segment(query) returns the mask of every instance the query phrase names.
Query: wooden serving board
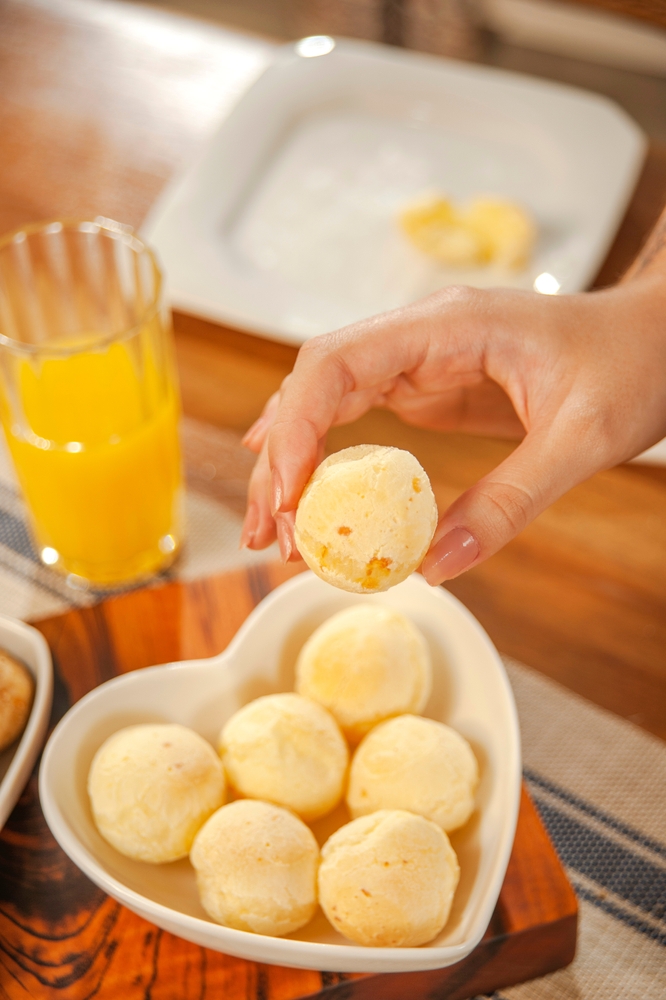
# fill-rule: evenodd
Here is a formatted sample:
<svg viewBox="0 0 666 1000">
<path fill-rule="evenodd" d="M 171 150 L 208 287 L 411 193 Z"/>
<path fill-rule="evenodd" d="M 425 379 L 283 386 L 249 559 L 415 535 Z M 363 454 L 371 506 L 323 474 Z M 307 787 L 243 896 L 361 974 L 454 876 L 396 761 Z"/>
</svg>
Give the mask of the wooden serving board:
<svg viewBox="0 0 666 1000">
<path fill-rule="evenodd" d="M 39 806 L 36 772 L 0 836 L 0 997 L 65 998 L 69 1000 L 193 1000 L 204 997 L 228 1000 L 293 1000 L 318 997 L 343 1000 L 424 1000 L 436 997 L 460 1000 L 545 974 L 571 962 L 576 948 L 577 900 L 531 801 L 524 792 L 515 844 L 497 907 L 483 941 L 466 960 L 442 970 L 382 975 L 342 974 L 259 965 L 202 948 L 158 929 L 106 896 L 69 861 L 50 835 Z M 157 663 L 214 655 L 226 646 L 248 613 L 273 587 L 295 573 L 292 568 L 263 566 L 190 584 L 175 584 L 134 592 L 89 609 L 75 611 L 37 624 L 51 645 L 56 672 L 52 726 L 87 690 L 118 674 Z"/>
</svg>

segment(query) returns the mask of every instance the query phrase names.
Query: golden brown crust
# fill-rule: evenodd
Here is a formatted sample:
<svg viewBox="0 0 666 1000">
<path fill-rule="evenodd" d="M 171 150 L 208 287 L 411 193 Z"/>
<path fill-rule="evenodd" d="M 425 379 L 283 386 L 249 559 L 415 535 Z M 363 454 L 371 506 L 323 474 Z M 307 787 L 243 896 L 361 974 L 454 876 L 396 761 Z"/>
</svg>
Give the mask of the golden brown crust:
<svg viewBox="0 0 666 1000">
<path fill-rule="evenodd" d="M 26 725 L 32 704 L 34 692 L 34 679 L 25 666 L 5 651 L 0 650 L 0 752 L 9 746 L 19 735 Z"/>
</svg>

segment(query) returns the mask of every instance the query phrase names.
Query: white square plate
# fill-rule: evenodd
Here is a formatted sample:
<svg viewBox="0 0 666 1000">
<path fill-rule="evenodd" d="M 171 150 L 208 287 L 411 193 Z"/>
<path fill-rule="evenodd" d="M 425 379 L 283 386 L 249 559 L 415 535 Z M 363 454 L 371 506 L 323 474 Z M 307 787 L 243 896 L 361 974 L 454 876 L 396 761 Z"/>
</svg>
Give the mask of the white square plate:
<svg viewBox="0 0 666 1000">
<path fill-rule="evenodd" d="M 46 819 L 58 843 L 86 875 L 114 898 L 162 928 L 201 945 L 258 962 L 335 971 L 392 972 L 436 968 L 455 963 L 468 955 L 480 940 L 490 920 L 503 881 L 515 833 L 521 784 L 520 740 L 514 699 L 500 658 L 481 626 L 451 594 L 414 576 L 378 597 L 352 595 L 336 590 L 308 572 L 274 590 L 248 618 L 226 651 L 215 658 L 139 670 L 105 683 L 80 700 L 61 720 L 45 749 L 40 772 L 40 798 Z M 450 837 L 461 864 L 461 878 L 448 924 L 434 941 L 421 948 L 378 948 L 353 945 L 335 931 L 320 912 L 303 930 L 283 938 L 261 936 L 217 925 L 207 917 L 198 899 L 194 872 L 187 858 L 164 866 L 133 861 L 116 852 L 98 833 L 91 816 L 86 787 L 91 758 L 104 740 L 121 727 L 141 722 L 177 722 L 191 727 L 215 745 L 223 723 L 242 705 L 263 694 L 293 689 L 295 660 L 304 641 L 322 621 L 343 608 L 364 601 L 377 601 L 406 613 L 425 634 L 433 656 L 433 693 L 424 713 L 452 725 L 469 740 L 479 760 L 481 776 L 476 809 L 469 822 Z M 321 842 L 346 819 L 342 807 L 312 827 Z"/>
<path fill-rule="evenodd" d="M 626 208 L 645 153 L 645 138 L 636 124 L 612 101 L 587 92 L 525 76 L 372 44 L 323 38 L 311 38 L 280 49 L 272 63 L 244 95 L 187 174 L 168 187 L 146 220 L 142 234 L 155 246 L 167 272 L 170 297 L 174 307 L 253 332 L 294 343 L 376 313 L 405 304 L 451 282 L 531 288 L 537 275 L 552 274 L 564 292 L 583 290 L 594 277 Z M 536 218 L 540 235 L 531 266 L 518 274 L 487 269 L 446 269 L 411 246 L 397 227 L 396 215 L 405 204 L 427 191 L 438 191 L 460 201 L 483 192 L 512 199 L 526 206 Z"/>
</svg>

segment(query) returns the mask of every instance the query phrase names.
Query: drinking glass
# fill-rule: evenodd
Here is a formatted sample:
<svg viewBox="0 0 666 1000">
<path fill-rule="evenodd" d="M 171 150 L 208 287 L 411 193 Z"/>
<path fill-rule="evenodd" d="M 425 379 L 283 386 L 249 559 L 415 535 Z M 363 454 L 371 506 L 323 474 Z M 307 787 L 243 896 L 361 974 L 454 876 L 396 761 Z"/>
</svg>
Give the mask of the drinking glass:
<svg viewBox="0 0 666 1000">
<path fill-rule="evenodd" d="M 0 239 L 0 418 L 28 509 L 35 547 L 43 563 L 80 580 L 103 586 L 127 582 L 156 572 L 174 560 L 182 541 L 182 478 L 178 434 L 179 401 L 169 316 L 162 299 L 162 277 L 154 256 L 129 228 L 99 217 L 93 221 L 58 221 L 24 227 Z"/>
</svg>

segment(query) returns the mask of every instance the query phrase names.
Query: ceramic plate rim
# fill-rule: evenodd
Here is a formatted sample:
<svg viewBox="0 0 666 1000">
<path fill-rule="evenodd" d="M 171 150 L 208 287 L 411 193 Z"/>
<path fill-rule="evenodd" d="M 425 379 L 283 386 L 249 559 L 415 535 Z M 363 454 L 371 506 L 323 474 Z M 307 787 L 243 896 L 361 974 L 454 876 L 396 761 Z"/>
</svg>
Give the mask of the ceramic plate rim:
<svg viewBox="0 0 666 1000">
<path fill-rule="evenodd" d="M 170 258 L 170 245 L 177 229 L 179 247 L 185 237 L 207 241 L 200 224 L 178 214 L 185 200 L 191 205 L 201 166 L 217 163 L 215 145 L 229 128 L 238 128 L 239 121 L 256 113 L 251 104 L 266 99 L 261 96 L 269 80 L 297 56 L 299 42 L 276 47 L 274 56 L 225 117 L 189 169 L 169 183 L 150 210 L 140 229 L 147 240 L 155 244 L 157 252 L 167 257 L 167 289 L 173 306 L 186 312 L 230 325 L 256 335 L 298 345 L 313 335 L 297 329 L 291 319 L 280 318 L 274 321 L 252 307 L 257 295 L 225 293 L 225 284 L 234 287 L 234 273 L 218 260 L 217 267 L 224 269 L 214 287 L 209 280 L 204 293 L 177 275 L 178 267 Z M 332 52 L 337 51 L 343 57 L 378 60 L 387 65 L 441 68 L 444 75 L 454 73 L 464 82 L 466 78 L 487 80 L 490 91 L 493 79 L 520 87 L 532 96 L 561 94 L 577 95 L 582 107 L 596 105 L 614 117 L 614 128 L 623 131 L 622 168 L 616 165 L 613 180 L 614 197 L 605 214 L 599 213 L 601 235 L 584 232 L 584 238 L 589 247 L 579 268 L 579 279 L 566 291 L 579 291 L 586 287 L 608 250 L 635 185 L 647 147 L 647 139 L 635 121 L 611 99 L 585 89 L 496 67 L 463 62 L 408 50 L 395 50 L 371 42 L 335 37 Z M 251 161 L 251 174 L 265 170 L 262 155 Z M 270 297 L 271 283 L 266 277 L 256 279 Z M 304 73 L 317 60 L 299 58 Z"/>
<path fill-rule="evenodd" d="M 42 743 L 48 723 L 52 700 L 53 680 L 52 662 L 49 647 L 42 634 L 35 628 L 13 617 L 0 614 L 0 648 L 5 649 L 24 663 L 34 678 L 35 684 L 34 698 L 29 717 L 10 764 L 0 784 L 0 830 L 4 826 L 26 784 Z M 10 649 L 5 645 L 8 637 L 16 641 L 9 644 L 14 648 Z M 19 646 L 23 648 L 23 652 L 18 651 Z"/>
</svg>

